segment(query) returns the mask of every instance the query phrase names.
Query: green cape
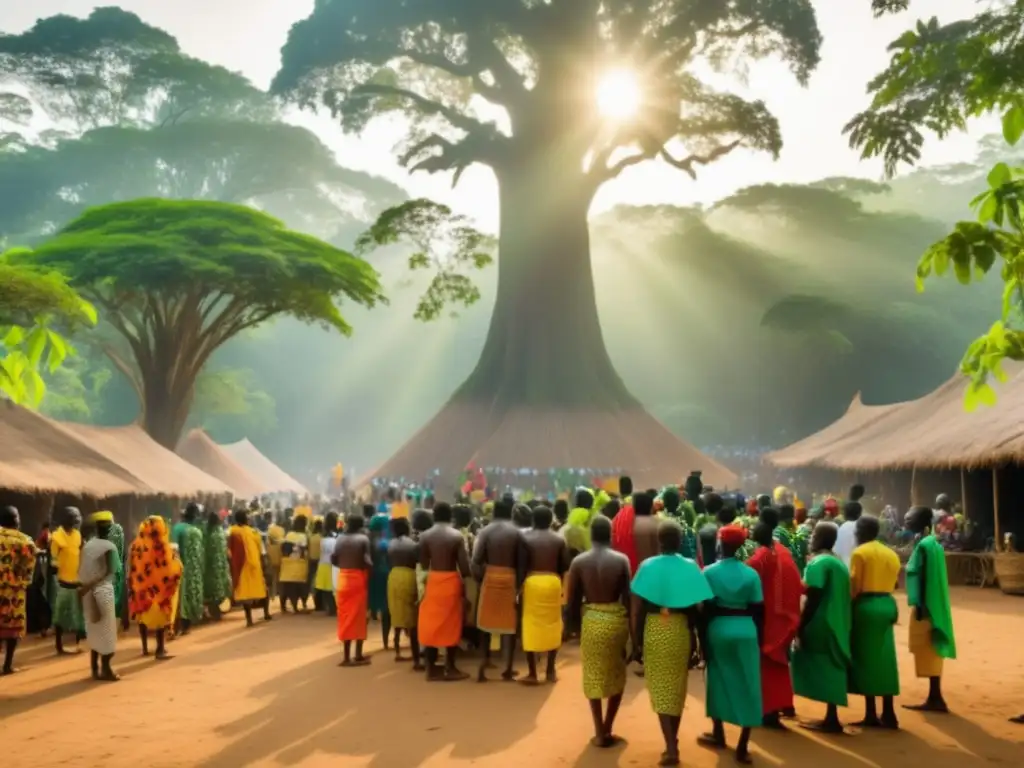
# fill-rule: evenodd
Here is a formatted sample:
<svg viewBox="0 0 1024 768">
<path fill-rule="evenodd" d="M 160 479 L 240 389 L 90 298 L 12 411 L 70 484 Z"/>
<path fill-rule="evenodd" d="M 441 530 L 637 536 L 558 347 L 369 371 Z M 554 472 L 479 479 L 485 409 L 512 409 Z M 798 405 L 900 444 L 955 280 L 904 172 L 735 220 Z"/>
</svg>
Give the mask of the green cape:
<svg viewBox="0 0 1024 768">
<path fill-rule="evenodd" d="M 925 588 L 925 608 L 932 623 L 932 644 L 937 654 L 943 658 L 956 659 L 956 650 L 944 549 L 933 535 L 929 535 L 922 538 L 914 548 L 906 569 L 906 589 L 910 607 L 918 607 L 920 603 L 921 589 L 922 583 Z"/>
<path fill-rule="evenodd" d="M 713 598 L 713 594 L 705 577 L 695 562 L 676 554 L 654 556 L 644 561 L 640 566 L 631 584 L 632 593 L 658 607 L 673 609 L 684 609 Z"/>
</svg>

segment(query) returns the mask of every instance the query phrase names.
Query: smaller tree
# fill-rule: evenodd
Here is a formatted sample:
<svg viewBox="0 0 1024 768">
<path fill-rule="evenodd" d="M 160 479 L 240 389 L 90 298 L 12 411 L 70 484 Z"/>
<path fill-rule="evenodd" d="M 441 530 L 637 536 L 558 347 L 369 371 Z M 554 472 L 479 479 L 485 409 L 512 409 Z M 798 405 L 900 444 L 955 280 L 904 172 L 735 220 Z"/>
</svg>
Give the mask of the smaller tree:
<svg viewBox="0 0 1024 768">
<path fill-rule="evenodd" d="M 153 198 L 90 208 L 38 249 L 18 253 L 18 262 L 61 271 L 100 311 L 103 319 L 116 333 L 123 345 L 106 344 L 104 350 L 118 369 L 130 379 L 140 399 L 143 426 L 153 438 L 168 448 L 175 449 L 188 418 L 199 374 L 215 350 L 240 333 L 283 314 L 350 334 L 351 330 L 335 303 L 345 298 L 368 307 L 384 300 L 376 271 L 359 258 L 308 235 L 289 230 L 280 221 L 249 207 L 210 201 L 170 200 Z"/>
</svg>

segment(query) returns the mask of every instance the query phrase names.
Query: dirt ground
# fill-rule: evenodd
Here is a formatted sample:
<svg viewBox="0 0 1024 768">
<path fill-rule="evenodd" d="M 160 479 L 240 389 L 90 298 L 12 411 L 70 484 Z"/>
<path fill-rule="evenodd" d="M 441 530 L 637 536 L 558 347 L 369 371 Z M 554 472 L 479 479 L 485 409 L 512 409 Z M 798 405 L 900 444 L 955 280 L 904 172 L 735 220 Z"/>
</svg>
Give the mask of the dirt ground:
<svg viewBox="0 0 1024 768">
<path fill-rule="evenodd" d="M 161 664 L 142 658 L 136 636 L 125 637 L 114 663 L 124 680 L 112 685 L 88 680 L 88 656 L 55 659 L 51 645 L 31 640 L 20 655 L 21 674 L 0 679 L 0 732 L 4 737 L 4 765 L 91 766 L 326 766 L 390 768 L 481 766 L 655 766 L 663 745 L 641 679 L 631 675 L 616 730 L 628 743 L 608 752 L 589 747 L 590 713 L 582 696 L 577 648 L 565 650 L 558 685 L 531 689 L 501 682 L 427 685 L 421 677 L 381 652 L 366 669 L 340 669 L 332 621 L 321 616 L 285 616 L 247 631 L 237 615 L 171 644 L 175 659 Z M 929 768 L 963 768 L 986 764 L 1021 765 L 1024 760 L 1024 726 L 1009 725 L 1007 717 L 1024 712 L 1024 600 L 1006 597 L 995 591 L 963 588 L 953 591 L 960 659 L 947 665 L 944 691 L 955 715 L 938 716 L 901 712 L 903 732 L 821 737 L 797 729 L 785 734 L 754 732 L 753 751 L 756 764 L 888 768 L 909 760 L 926 762 Z M 707 753 L 693 742 L 705 726 L 700 673 L 693 673 L 681 735 L 684 764 L 695 768 L 734 764 L 730 754 Z M 898 629 L 905 702 L 923 701 L 926 685 L 914 678 L 911 658 L 905 651 L 905 628 Z M 800 715 L 819 718 L 824 708 L 798 699 Z M 849 722 L 860 718 L 860 700 L 841 714 Z"/>
</svg>

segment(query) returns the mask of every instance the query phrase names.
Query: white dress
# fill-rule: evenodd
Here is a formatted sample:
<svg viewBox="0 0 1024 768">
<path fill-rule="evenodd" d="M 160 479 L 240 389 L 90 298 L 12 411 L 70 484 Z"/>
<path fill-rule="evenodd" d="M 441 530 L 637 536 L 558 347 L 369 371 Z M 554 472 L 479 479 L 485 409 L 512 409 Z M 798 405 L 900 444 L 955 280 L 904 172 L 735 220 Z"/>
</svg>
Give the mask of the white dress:
<svg viewBox="0 0 1024 768">
<path fill-rule="evenodd" d="M 82 600 L 87 642 L 91 650 L 102 656 L 113 654 L 116 650 L 117 626 L 114 583 L 114 574 L 108 571 L 100 582 L 89 592 L 85 594 Z M 104 570 L 111 552 L 117 554 L 116 546 L 110 541 L 94 537 L 82 547 L 79 571 L 79 581 L 83 583 L 94 581 Z"/>
</svg>

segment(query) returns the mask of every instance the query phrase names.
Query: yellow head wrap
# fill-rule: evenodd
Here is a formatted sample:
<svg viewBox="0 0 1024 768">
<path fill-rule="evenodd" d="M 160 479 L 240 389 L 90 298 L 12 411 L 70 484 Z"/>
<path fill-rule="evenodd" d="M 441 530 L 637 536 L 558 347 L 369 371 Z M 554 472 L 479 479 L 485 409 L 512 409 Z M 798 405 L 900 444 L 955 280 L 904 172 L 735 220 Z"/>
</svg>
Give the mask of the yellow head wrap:
<svg viewBox="0 0 1024 768">
<path fill-rule="evenodd" d="M 101 523 L 99 522 L 113 523 L 115 519 L 111 511 L 98 511 L 89 516 L 89 521 L 92 523 Z"/>
</svg>

